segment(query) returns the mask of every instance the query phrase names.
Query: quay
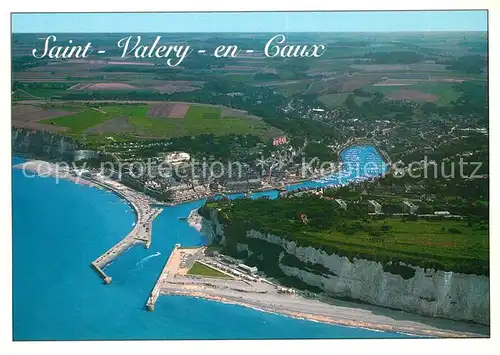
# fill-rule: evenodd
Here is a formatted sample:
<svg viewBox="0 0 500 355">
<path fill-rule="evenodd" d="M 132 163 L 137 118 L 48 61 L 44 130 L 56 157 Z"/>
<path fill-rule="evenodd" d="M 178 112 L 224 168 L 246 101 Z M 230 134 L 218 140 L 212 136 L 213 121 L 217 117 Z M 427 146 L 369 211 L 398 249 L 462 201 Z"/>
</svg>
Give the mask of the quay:
<svg viewBox="0 0 500 355">
<path fill-rule="evenodd" d="M 171 253 L 165 264 L 164 268 L 163 268 L 161 273 L 151 292 L 146 304 L 146 308 L 150 311 L 154 311 L 155 304 L 159 296 L 162 286 L 164 279 L 169 276 L 169 268 L 172 261 L 176 256 L 177 249 L 178 249 L 182 246 L 179 244 L 175 244 L 174 248 Z"/>
<path fill-rule="evenodd" d="M 120 241 L 93 261 L 91 265 L 107 285 L 112 282 L 112 278 L 104 272 L 106 266 L 122 253 L 138 243 L 143 243 L 147 249 L 151 245 L 152 239 L 152 222 L 164 209 L 152 207 L 149 198 L 115 181 L 102 179 L 91 178 L 87 178 L 90 182 L 113 192 L 125 200 L 133 209 L 136 215 L 136 222 L 133 229 Z"/>
</svg>

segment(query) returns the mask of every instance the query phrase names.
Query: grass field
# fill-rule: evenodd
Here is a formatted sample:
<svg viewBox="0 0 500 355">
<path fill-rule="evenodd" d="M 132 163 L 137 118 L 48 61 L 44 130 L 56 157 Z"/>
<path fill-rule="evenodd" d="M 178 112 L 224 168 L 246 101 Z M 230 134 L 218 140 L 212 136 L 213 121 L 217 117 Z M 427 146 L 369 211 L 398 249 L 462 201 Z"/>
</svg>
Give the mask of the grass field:
<svg viewBox="0 0 500 355">
<path fill-rule="evenodd" d="M 324 95 L 319 97 L 319 100 L 325 104 L 327 108 L 332 108 L 337 107 L 343 104 L 349 93 L 336 93 L 334 94 L 330 94 Z M 355 99 L 358 105 L 362 104 L 365 101 L 370 100 L 370 98 L 364 97 L 355 97 Z"/>
<path fill-rule="evenodd" d="M 454 221 L 423 221 L 405 222 L 396 219 L 385 221 L 391 227 L 390 231 L 382 233 L 380 237 L 375 237 L 366 232 L 358 232 L 353 235 L 347 235 L 341 232 L 329 231 L 325 232 L 305 231 L 294 233 L 291 239 L 304 246 L 311 245 L 331 253 L 346 256 L 350 259 L 355 257 L 385 263 L 389 261 L 401 261 L 426 268 L 434 268 L 453 271 L 482 274 L 484 269 L 488 267 L 489 254 L 488 231 L 468 226 L 466 222 Z M 384 226 L 384 221 L 371 221 L 370 226 L 376 228 Z M 271 230 L 266 231 L 276 235 L 287 235 L 285 231 Z M 457 233 L 450 232 L 454 230 L 461 231 Z"/>
<path fill-rule="evenodd" d="M 149 105 L 103 105 L 99 108 L 94 109 L 87 107 L 81 107 L 77 109 L 81 112 L 72 115 L 43 120 L 39 123 L 69 128 L 66 133 L 77 138 L 84 136 L 95 144 L 111 136 L 118 140 L 123 140 L 123 135 L 118 132 L 99 135 L 86 132 L 89 128 L 93 127 L 113 118 L 122 117 L 128 117 L 129 122 L 135 127 L 135 137 L 154 138 L 169 138 L 181 136 L 194 136 L 204 134 L 224 135 L 233 133 L 238 134 L 254 134 L 266 140 L 283 132 L 270 126 L 261 120 L 244 117 L 235 118 L 229 117 L 221 118 L 221 108 L 217 107 L 197 105 L 191 105 L 184 118 L 180 119 L 174 119 L 159 117 L 148 117 L 147 113 L 149 109 Z"/>
<path fill-rule="evenodd" d="M 188 270 L 187 274 L 192 275 L 211 277 L 224 278 L 229 278 L 227 275 L 214 269 L 204 265 L 198 262 L 195 262 L 193 266 Z"/>
<path fill-rule="evenodd" d="M 454 88 L 456 84 L 452 83 L 428 82 L 430 83 L 423 83 L 412 85 L 411 88 L 420 91 L 436 95 L 440 97 L 437 101 L 436 104 L 445 106 L 456 100 L 460 97 L 460 93 L 455 90 Z"/>
<path fill-rule="evenodd" d="M 304 232 L 304 238 L 319 244 L 326 243 L 330 246 L 344 248 L 364 254 L 384 255 L 391 259 L 403 255 L 407 257 L 431 261 L 434 260 L 451 259 L 467 261 L 474 260 L 480 260 L 487 263 L 488 259 L 488 240 L 487 231 L 481 230 L 468 226 L 466 222 L 446 220 L 438 221 L 428 221 L 424 220 L 403 222 L 399 218 L 386 221 L 374 221 L 370 223 L 371 227 L 378 228 L 382 227 L 385 223 L 391 227 L 390 231 L 386 233 L 380 238 L 375 238 L 365 232 L 359 232 L 352 236 L 330 231 L 326 234 L 319 232 Z M 457 230 L 461 233 L 453 233 L 449 230 Z"/>
<path fill-rule="evenodd" d="M 13 100 L 32 100 L 35 98 L 42 98 L 46 99 L 55 98 L 59 97 L 67 92 L 66 89 L 62 89 L 40 88 L 27 88 L 20 90 L 16 90 L 13 95 Z"/>
<path fill-rule="evenodd" d="M 450 105 L 450 103 L 456 100 L 460 95 L 453 87 L 457 84 L 452 83 L 434 82 L 423 82 L 415 84 L 406 86 L 368 86 L 363 88 L 363 90 L 371 92 L 381 92 L 387 96 L 402 89 L 406 88 L 410 90 L 418 91 L 439 96 L 439 99 L 435 102 L 437 105 L 444 106 Z"/>
<path fill-rule="evenodd" d="M 334 94 L 331 94 L 323 95 L 318 98 L 322 103 L 324 103 L 327 108 L 331 108 L 339 106 L 343 104 L 349 94 L 350 93 L 338 93 Z"/>
<path fill-rule="evenodd" d="M 401 261 L 426 268 L 434 267 L 440 269 L 470 273 L 479 273 L 487 267 L 489 258 L 488 231 L 470 227 L 465 222 L 453 221 L 425 221 L 403 222 L 399 220 L 390 220 L 386 223 L 392 227 L 390 232 L 383 233 L 380 238 L 375 238 L 365 232 L 359 232 L 352 236 L 330 231 L 326 234 L 319 232 L 306 232 L 296 238 L 305 242 L 320 245 L 327 249 L 334 250 L 349 257 L 356 257 L 379 261 L 383 263 L 389 261 Z M 374 221 L 369 224 L 375 228 L 383 226 L 384 221 Z M 453 233 L 449 230 L 457 230 L 461 233 Z"/>
<path fill-rule="evenodd" d="M 248 84 L 253 84 L 256 82 L 253 75 L 243 74 L 224 74 L 223 77 L 224 79 L 233 81 L 238 82 L 240 82 Z"/>
<path fill-rule="evenodd" d="M 489 246 L 488 223 L 470 222 L 458 220 L 429 220 L 421 219 L 413 221 L 396 218 L 375 219 L 367 218 L 360 220 L 334 217 L 333 208 L 326 202 L 309 201 L 300 198 L 266 201 L 240 201 L 232 206 L 216 205 L 223 210 L 220 215 L 227 228 L 235 228 L 231 235 L 240 238 L 239 229 L 246 230 L 251 220 L 252 228 L 296 242 L 299 246 L 306 247 L 310 246 L 323 250 L 328 253 L 353 258 L 372 260 L 384 263 L 391 261 L 401 261 L 426 268 L 433 268 L 442 270 L 469 273 L 484 274 L 488 272 Z M 309 222 L 305 225 L 296 218 L 297 211 L 301 211 L 308 216 Z M 331 209 L 332 221 L 327 222 L 326 216 Z"/>
<path fill-rule="evenodd" d="M 68 133 L 74 135 L 82 134 L 89 128 L 104 122 L 105 121 L 112 118 L 122 116 L 132 116 L 145 114 L 144 108 L 136 106 L 114 105 L 116 106 L 106 106 L 95 110 L 88 108 L 85 110 L 74 115 L 66 116 L 40 121 L 40 123 L 65 127 L 69 128 Z"/>
<path fill-rule="evenodd" d="M 203 119 L 207 118 L 209 119 L 216 118 L 216 119 L 221 117 L 221 109 L 217 107 L 205 106 L 199 106 L 191 105 L 188 110 L 184 118 L 189 119 L 196 119 L 203 118 Z"/>
</svg>

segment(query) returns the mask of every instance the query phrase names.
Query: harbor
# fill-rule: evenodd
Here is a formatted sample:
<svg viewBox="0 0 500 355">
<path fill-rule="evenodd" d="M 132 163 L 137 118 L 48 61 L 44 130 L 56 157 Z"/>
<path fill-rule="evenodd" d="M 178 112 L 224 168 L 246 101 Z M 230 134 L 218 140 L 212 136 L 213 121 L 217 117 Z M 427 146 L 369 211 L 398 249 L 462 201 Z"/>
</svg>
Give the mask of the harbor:
<svg viewBox="0 0 500 355">
<path fill-rule="evenodd" d="M 196 254 L 196 247 L 187 248 L 177 245 L 172 249 L 161 249 L 163 255 L 169 255 L 167 260 L 155 273 L 161 269 L 160 276 L 150 283 L 154 287 L 141 292 L 150 293 L 145 308 L 151 311 L 161 308 L 157 303 L 161 296 L 178 296 L 193 297 L 246 307 L 272 313 L 286 315 L 290 317 L 312 320 L 324 323 L 379 330 L 394 333 L 404 333 L 428 336 L 480 336 L 485 333 L 484 327 L 443 320 L 435 320 L 407 313 L 402 320 L 401 313 L 380 307 L 364 306 L 350 302 L 325 300 L 317 298 L 311 299 L 279 287 L 277 283 L 247 273 L 234 265 L 204 255 Z M 152 199 L 117 182 L 96 175 L 86 179 L 88 185 L 98 186 L 121 197 L 131 206 L 136 215 L 136 222 L 133 229 L 113 247 L 105 252 L 92 262 L 93 267 L 105 283 L 111 283 L 112 279 L 105 269 L 115 259 L 136 244 L 151 245 L 151 224 L 163 208 L 168 209 L 168 228 L 162 232 L 170 234 L 176 230 L 181 232 L 168 238 L 170 242 L 194 245 L 193 240 L 185 243 L 184 228 L 180 225 L 199 227 L 192 209 L 203 204 L 202 200 L 171 206 L 160 206 Z M 190 275 L 188 271 L 195 261 L 208 267 L 214 267 L 222 273 L 229 274 L 227 279 Z M 360 164 L 377 157 L 376 151 L 355 149 L 353 155 L 349 150 L 342 157 Z M 338 183 L 333 175 L 331 180 L 319 182 L 306 182 L 296 185 L 286 186 L 287 191 Z M 345 177 L 349 181 L 356 181 L 356 168 Z M 270 195 L 278 191 L 272 191 L 253 193 L 250 197 Z M 140 305 L 144 308 L 144 298 Z M 378 171 L 371 171 L 375 176 Z M 184 219 L 189 216 L 186 224 Z"/>
<path fill-rule="evenodd" d="M 113 246 L 91 262 L 91 266 L 103 280 L 106 285 L 112 282 L 112 277 L 105 272 L 105 268 L 122 253 L 128 250 L 136 244 L 142 244 L 148 249 L 152 242 L 152 224 L 154 220 L 164 209 L 154 204 L 157 202 L 147 196 L 136 191 L 116 181 L 105 177 L 99 174 L 90 175 L 84 174 L 79 174 L 75 171 L 70 169 L 61 169 L 61 167 L 44 161 L 32 160 L 17 165 L 14 167 L 24 171 L 38 174 L 41 176 L 49 176 L 59 179 L 65 179 L 77 183 L 97 187 L 114 193 L 128 203 L 136 215 L 136 221 L 131 231 L 122 239 Z"/>
</svg>

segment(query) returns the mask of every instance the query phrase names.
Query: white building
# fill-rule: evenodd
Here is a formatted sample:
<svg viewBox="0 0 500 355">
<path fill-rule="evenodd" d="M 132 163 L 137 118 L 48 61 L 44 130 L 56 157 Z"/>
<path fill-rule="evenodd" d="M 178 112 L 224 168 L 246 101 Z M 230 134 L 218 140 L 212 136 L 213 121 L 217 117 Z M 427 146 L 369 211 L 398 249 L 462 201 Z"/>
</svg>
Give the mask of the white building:
<svg viewBox="0 0 500 355">
<path fill-rule="evenodd" d="M 436 211 L 435 210 L 434 215 L 441 216 L 446 216 L 450 215 L 450 212 L 448 211 Z"/>
<path fill-rule="evenodd" d="M 381 208 L 382 210 L 382 207 L 377 201 L 373 200 L 369 200 L 368 203 L 369 203 L 369 207 L 371 212 L 376 214 L 380 214 L 382 213 Z"/>
<path fill-rule="evenodd" d="M 340 206 L 339 207 L 345 210 L 347 210 L 347 206 L 346 202 L 341 199 L 335 199 L 336 203 Z"/>
<path fill-rule="evenodd" d="M 414 214 L 417 212 L 418 208 L 416 205 L 409 201 L 403 201 L 402 204 L 402 211 L 410 214 Z"/>
<path fill-rule="evenodd" d="M 165 157 L 165 161 L 170 164 L 178 164 L 184 162 L 188 162 L 190 159 L 190 154 L 189 154 L 185 152 L 170 152 L 172 153 L 168 153 Z"/>
<path fill-rule="evenodd" d="M 257 267 L 253 267 L 243 264 L 238 264 L 238 268 L 242 270 L 243 270 L 249 274 L 253 274 L 257 272 L 258 271 Z"/>
</svg>

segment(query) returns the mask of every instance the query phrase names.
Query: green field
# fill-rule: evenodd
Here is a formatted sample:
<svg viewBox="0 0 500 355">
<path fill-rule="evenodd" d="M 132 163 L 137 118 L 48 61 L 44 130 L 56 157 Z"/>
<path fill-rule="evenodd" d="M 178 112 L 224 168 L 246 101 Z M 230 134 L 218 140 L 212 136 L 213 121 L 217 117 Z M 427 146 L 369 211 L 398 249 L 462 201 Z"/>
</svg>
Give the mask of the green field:
<svg viewBox="0 0 500 355">
<path fill-rule="evenodd" d="M 351 253 L 366 255 L 372 255 L 374 259 L 388 260 L 401 258 L 419 265 L 423 261 L 428 264 L 441 263 L 448 269 L 452 269 L 457 264 L 474 264 L 488 264 L 488 240 L 487 231 L 468 226 L 466 222 L 446 220 L 440 221 L 402 221 L 397 218 L 370 222 L 371 228 L 380 229 L 385 225 L 389 225 L 392 229 L 384 234 L 379 238 L 375 238 L 367 232 L 357 232 L 355 237 L 334 231 L 325 232 L 306 232 L 299 239 L 335 248 L 339 248 Z M 461 231 L 458 233 L 453 233 L 449 230 Z"/>
<path fill-rule="evenodd" d="M 229 278 L 227 275 L 214 269 L 204 265 L 198 262 L 195 262 L 193 266 L 188 270 L 187 274 L 189 275 L 193 275 L 210 277 L 225 278 Z"/>
<path fill-rule="evenodd" d="M 350 93 L 336 93 L 334 94 L 330 94 L 324 95 L 319 97 L 319 100 L 324 103 L 327 108 L 332 108 L 337 107 L 343 104 Z M 358 105 L 360 105 L 365 101 L 367 101 L 371 99 L 368 97 L 355 97 L 355 99 Z"/>
<path fill-rule="evenodd" d="M 459 97 L 460 93 L 455 90 L 455 83 L 431 82 L 424 82 L 406 86 L 367 86 L 362 89 L 369 92 L 380 92 L 387 96 L 394 92 L 401 90 L 406 88 L 410 90 L 423 92 L 439 96 L 439 99 L 435 103 L 440 106 L 445 106 L 449 105 Z"/>
<path fill-rule="evenodd" d="M 75 111 L 81 111 L 73 115 L 65 116 L 39 121 L 39 123 L 64 127 L 70 128 L 69 129 L 68 133 L 72 135 L 78 135 L 84 133 L 86 129 L 97 125 L 111 118 L 123 116 L 132 116 L 144 114 L 145 115 L 147 111 L 145 107 L 131 106 L 124 106 L 117 105 L 115 106 L 105 106 L 101 108 L 95 109 L 80 107 L 75 107 Z"/>
<path fill-rule="evenodd" d="M 253 75 L 243 74 L 225 74 L 223 75 L 224 79 L 236 82 L 240 82 L 248 84 L 253 84 L 256 82 Z"/>
<path fill-rule="evenodd" d="M 211 119 L 217 119 L 221 117 L 221 109 L 217 107 L 205 106 L 199 106 L 191 105 L 188 110 L 184 118 L 185 119 L 197 119 L 201 118 L 206 119 L 206 118 Z"/>
<path fill-rule="evenodd" d="M 324 103 L 327 108 L 331 108 L 339 106 L 343 104 L 349 94 L 350 93 L 337 93 L 333 94 L 329 94 L 321 96 L 318 99 L 323 103 Z"/>
<path fill-rule="evenodd" d="M 183 136 L 195 136 L 203 134 L 225 135 L 233 133 L 238 134 L 253 134 L 265 140 L 283 132 L 267 124 L 261 120 L 243 117 L 237 118 L 225 117 L 221 119 L 221 108 L 217 107 L 198 105 L 191 105 L 184 118 L 170 118 L 148 117 L 147 113 L 149 109 L 149 105 L 103 105 L 94 109 L 82 105 L 71 109 L 79 113 L 72 115 L 39 121 L 39 123 L 65 127 L 69 129 L 65 134 L 78 138 L 85 136 L 90 141 L 97 143 L 111 136 L 118 140 L 123 140 L 123 134 L 119 133 L 87 134 L 86 130 L 113 118 L 122 117 L 128 117 L 130 123 L 134 128 L 134 138 L 169 138 Z"/>
<path fill-rule="evenodd" d="M 426 268 L 431 268 L 468 273 L 484 274 L 488 272 L 489 248 L 488 224 L 483 222 L 472 222 L 457 220 L 404 220 L 400 218 L 389 218 L 379 219 L 370 217 L 364 212 L 352 209 L 345 212 L 338 210 L 329 202 L 306 197 L 291 199 L 265 200 L 237 200 L 230 206 L 220 202 L 214 203 L 220 208 L 219 219 L 223 221 L 229 239 L 236 238 L 233 242 L 247 243 L 248 239 L 240 242 L 238 238 L 245 238 L 244 231 L 250 228 L 279 236 L 287 240 L 294 241 L 300 246 L 309 246 L 324 250 L 328 253 L 353 258 L 373 260 L 383 263 L 391 261 L 401 261 Z M 308 224 L 303 224 L 297 217 L 298 213 L 305 213 L 308 217 Z"/>
<path fill-rule="evenodd" d="M 26 88 L 21 90 L 16 90 L 12 96 L 14 100 L 32 100 L 36 98 L 41 98 L 48 99 L 60 97 L 62 95 L 67 93 L 66 89 L 39 88 Z"/>
<path fill-rule="evenodd" d="M 313 80 L 309 79 L 306 79 L 302 80 L 297 80 L 299 81 L 291 80 L 288 84 L 272 85 L 272 86 L 276 91 L 285 96 L 290 96 L 294 94 L 306 92 Z"/>
<path fill-rule="evenodd" d="M 411 88 L 415 90 L 437 95 L 440 97 L 435 104 L 444 106 L 449 105 L 460 97 L 460 93 L 455 90 L 455 83 L 450 83 L 431 82 L 429 83 L 423 83 L 412 85 Z"/>
</svg>

